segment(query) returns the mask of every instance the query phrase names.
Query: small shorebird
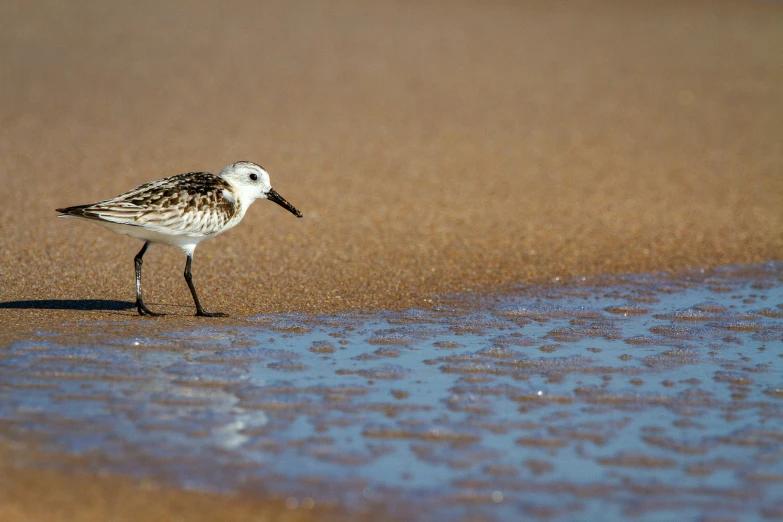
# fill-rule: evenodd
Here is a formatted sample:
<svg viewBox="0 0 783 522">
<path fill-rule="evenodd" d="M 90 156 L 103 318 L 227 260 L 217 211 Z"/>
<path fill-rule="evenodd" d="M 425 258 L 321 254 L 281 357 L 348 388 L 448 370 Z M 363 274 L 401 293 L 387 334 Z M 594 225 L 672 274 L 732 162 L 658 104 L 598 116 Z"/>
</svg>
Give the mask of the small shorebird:
<svg viewBox="0 0 783 522">
<path fill-rule="evenodd" d="M 202 241 L 213 237 L 237 225 L 242 219 L 250 205 L 257 199 L 269 199 L 301 218 L 303 214 L 271 188 L 269 174 L 260 166 L 251 162 L 241 161 L 225 167 L 219 176 L 204 172 L 186 173 L 147 183 L 112 199 L 90 204 L 57 209 L 63 217 L 74 217 L 84 219 L 112 230 L 144 241 L 144 245 L 135 257 L 136 291 L 136 304 L 139 315 L 164 315 L 150 311 L 143 302 L 141 283 L 142 258 L 151 243 L 163 243 L 180 248 L 188 255 L 184 275 L 197 309 L 196 316 L 227 317 L 222 313 L 208 313 L 203 310 L 192 281 L 191 270 L 192 256 L 197 245 Z"/>
</svg>

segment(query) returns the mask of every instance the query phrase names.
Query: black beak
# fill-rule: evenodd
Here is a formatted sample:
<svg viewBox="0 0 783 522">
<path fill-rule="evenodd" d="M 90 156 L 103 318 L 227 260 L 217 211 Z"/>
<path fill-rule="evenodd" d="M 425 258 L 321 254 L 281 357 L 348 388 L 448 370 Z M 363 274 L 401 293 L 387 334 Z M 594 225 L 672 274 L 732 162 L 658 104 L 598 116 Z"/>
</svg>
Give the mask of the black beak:
<svg viewBox="0 0 783 522">
<path fill-rule="evenodd" d="M 281 206 L 289 211 L 295 215 L 299 218 L 303 217 L 302 213 L 281 196 L 273 189 L 270 189 L 266 196 L 269 200 Z"/>
</svg>

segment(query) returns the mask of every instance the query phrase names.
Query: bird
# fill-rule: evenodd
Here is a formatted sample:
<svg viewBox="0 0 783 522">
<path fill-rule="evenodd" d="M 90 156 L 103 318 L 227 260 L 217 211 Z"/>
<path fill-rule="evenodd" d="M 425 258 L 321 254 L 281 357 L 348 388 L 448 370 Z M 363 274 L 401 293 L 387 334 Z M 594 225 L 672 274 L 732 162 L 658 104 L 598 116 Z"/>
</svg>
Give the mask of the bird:
<svg viewBox="0 0 783 522">
<path fill-rule="evenodd" d="M 204 311 L 192 280 L 191 267 L 195 248 L 201 242 L 216 236 L 239 224 L 251 204 L 257 199 L 268 199 L 301 218 L 303 214 L 272 188 L 268 172 L 258 164 L 247 161 L 239 161 L 227 166 L 217 175 L 207 172 L 189 172 L 146 183 L 114 198 L 90 204 L 55 209 L 62 217 L 86 220 L 118 233 L 142 240 L 144 244 L 134 259 L 136 282 L 136 308 L 140 316 L 155 316 L 166 315 L 151 311 L 144 303 L 141 284 L 143 257 L 151 243 L 165 244 L 181 249 L 187 256 L 184 276 L 196 307 L 196 317 L 228 317 L 225 313 Z"/>
</svg>

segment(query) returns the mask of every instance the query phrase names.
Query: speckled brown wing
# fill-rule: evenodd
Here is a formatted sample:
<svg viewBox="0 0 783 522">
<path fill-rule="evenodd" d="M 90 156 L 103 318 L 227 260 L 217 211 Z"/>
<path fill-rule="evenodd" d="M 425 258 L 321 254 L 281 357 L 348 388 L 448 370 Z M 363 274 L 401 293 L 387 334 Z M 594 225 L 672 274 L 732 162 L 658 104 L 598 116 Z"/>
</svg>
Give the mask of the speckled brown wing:
<svg viewBox="0 0 783 522">
<path fill-rule="evenodd" d="M 61 209 L 61 212 L 79 217 L 147 228 L 161 233 L 200 236 L 211 235 L 221 231 L 237 212 L 237 202 L 228 183 L 221 178 L 209 173 L 198 172 L 183 174 L 147 183 L 135 189 L 110 200 L 84 206 Z"/>
</svg>

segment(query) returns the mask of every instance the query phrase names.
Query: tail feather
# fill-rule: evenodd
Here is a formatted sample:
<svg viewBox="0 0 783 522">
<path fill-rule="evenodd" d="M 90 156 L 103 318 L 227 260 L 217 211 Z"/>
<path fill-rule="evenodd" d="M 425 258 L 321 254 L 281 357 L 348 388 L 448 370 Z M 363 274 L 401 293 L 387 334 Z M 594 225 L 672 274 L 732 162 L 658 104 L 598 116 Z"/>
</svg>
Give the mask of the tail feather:
<svg viewBox="0 0 783 522">
<path fill-rule="evenodd" d="M 75 206 L 63 208 L 56 209 L 56 211 L 62 214 L 60 217 L 72 216 L 81 217 L 85 217 L 84 212 L 90 205 L 78 205 L 80 206 Z"/>
<path fill-rule="evenodd" d="M 55 210 L 61 214 L 57 217 L 76 217 L 86 219 L 92 221 L 113 223 L 131 226 L 142 226 L 144 225 L 135 221 L 139 214 L 138 209 L 130 209 L 120 208 L 106 209 L 96 206 L 95 203 L 90 205 L 82 205 L 57 209 Z"/>
</svg>

